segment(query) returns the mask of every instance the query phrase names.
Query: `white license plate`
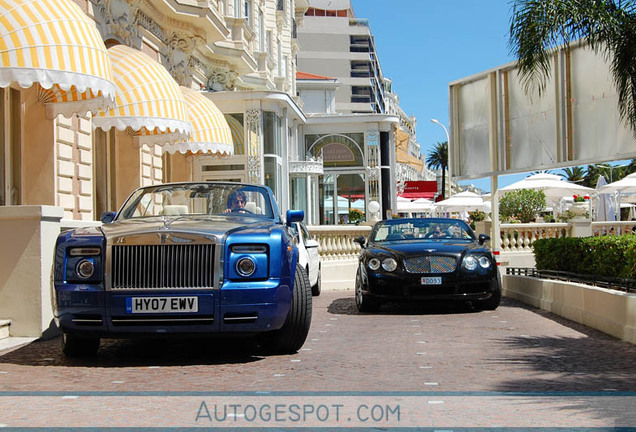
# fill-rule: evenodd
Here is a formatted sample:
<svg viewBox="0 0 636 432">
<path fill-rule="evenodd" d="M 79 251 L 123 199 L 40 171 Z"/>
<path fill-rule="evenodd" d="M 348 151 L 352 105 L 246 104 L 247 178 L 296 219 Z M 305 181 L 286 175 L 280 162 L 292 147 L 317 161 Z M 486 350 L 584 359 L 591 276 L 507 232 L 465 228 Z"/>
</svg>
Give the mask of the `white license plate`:
<svg viewBox="0 0 636 432">
<path fill-rule="evenodd" d="M 422 277 L 421 280 L 421 284 L 424 285 L 441 285 L 442 283 L 442 278 L 440 277 Z"/>
<path fill-rule="evenodd" d="M 198 297 L 130 297 L 126 299 L 126 313 L 189 313 L 198 312 Z"/>
</svg>

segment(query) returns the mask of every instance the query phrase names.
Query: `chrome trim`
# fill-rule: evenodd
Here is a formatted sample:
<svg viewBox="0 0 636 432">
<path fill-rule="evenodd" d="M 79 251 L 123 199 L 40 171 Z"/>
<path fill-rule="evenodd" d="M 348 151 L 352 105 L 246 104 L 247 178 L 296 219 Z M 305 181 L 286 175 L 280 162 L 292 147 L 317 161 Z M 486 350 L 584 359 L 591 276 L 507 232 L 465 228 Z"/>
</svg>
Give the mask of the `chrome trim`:
<svg viewBox="0 0 636 432">
<path fill-rule="evenodd" d="M 451 273 L 455 271 L 457 267 L 457 258 L 452 256 L 432 255 L 420 255 L 422 256 L 408 257 L 403 260 L 405 269 L 408 273 L 419 274 L 436 274 Z"/>
<path fill-rule="evenodd" d="M 254 321 L 258 319 L 258 318 L 257 314 L 253 316 L 238 316 L 224 317 L 224 322 L 239 322 Z"/>
<path fill-rule="evenodd" d="M 222 247 L 216 236 L 202 233 L 166 231 L 153 231 L 107 238 L 105 274 L 105 286 L 108 291 L 134 290 L 139 291 L 164 290 L 217 289 L 223 277 L 221 263 Z"/>
</svg>

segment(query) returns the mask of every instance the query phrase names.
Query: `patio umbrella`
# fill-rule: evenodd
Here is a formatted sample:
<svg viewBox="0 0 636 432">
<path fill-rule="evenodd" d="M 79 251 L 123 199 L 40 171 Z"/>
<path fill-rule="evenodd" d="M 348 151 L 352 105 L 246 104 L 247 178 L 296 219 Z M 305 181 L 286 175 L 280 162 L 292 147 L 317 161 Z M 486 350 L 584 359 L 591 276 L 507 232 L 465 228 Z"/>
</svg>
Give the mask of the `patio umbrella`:
<svg viewBox="0 0 636 432">
<path fill-rule="evenodd" d="M 547 198 L 553 201 L 558 200 L 567 196 L 585 194 L 590 194 L 594 189 L 566 181 L 562 180 L 561 176 L 547 173 L 540 173 L 527 177 L 522 180 L 499 189 L 503 193 L 519 189 L 525 189 L 542 190 Z"/>
<path fill-rule="evenodd" d="M 398 212 L 411 213 L 424 213 L 433 210 L 434 206 L 432 201 L 422 198 L 412 201 L 409 200 L 405 201 L 399 199 L 398 196 L 397 209 Z"/>
<path fill-rule="evenodd" d="M 611 193 L 617 191 L 621 193 L 636 193 L 636 173 L 628 175 L 622 179 L 612 183 L 606 185 L 598 189 L 598 193 Z"/>
<path fill-rule="evenodd" d="M 597 203 L 595 215 L 597 221 L 616 221 L 616 213 L 614 205 L 612 201 L 612 196 L 608 193 L 599 193 Z M 597 182 L 597 190 L 600 190 L 603 186 L 607 185 L 605 178 L 601 174 Z"/>
<path fill-rule="evenodd" d="M 465 191 L 455 195 L 448 199 L 437 202 L 435 207 L 447 212 L 464 212 L 477 210 L 486 211 L 490 211 L 489 203 L 486 203 L 480 195 L 469 191 Z"/>
</svg>

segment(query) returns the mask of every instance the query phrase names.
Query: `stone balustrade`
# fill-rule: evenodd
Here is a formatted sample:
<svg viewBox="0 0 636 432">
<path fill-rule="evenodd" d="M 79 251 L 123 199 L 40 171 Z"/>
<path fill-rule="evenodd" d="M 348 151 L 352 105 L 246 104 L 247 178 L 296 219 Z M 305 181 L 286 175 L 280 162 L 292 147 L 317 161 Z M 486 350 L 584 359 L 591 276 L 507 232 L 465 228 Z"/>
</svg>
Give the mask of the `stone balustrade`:
<svg viewBox="0 0 636 432">
<path fill-rule="evenodd" d="M 594 236 L 605 235 L 613 235 L 636 234 L 636 221 L 607 221 L 603 222 L 592 222 L 592 232 Z"/>
<path fill-rule="evenodd" d="M 357 259 L 360 247 L 353 239 L 360 236 L 368 236 L 371 230 L 371 226 L 360 226 L 350 225 L 342 226 L 323 225 L 319 226 L 308 226 L 309 233 L 319 242 L 319 253 L 323 261 L 331 261 Z"/>
<path fill-rule="evenodd" d="M 568 237 L 572 235 L 571 225 L 567 223 L 531 223 L 527 224 L 500 224 L 501 238 L 501 252 L 532 252 L 532 245 L 537 239 L 547 238 Z"/>
</svg>

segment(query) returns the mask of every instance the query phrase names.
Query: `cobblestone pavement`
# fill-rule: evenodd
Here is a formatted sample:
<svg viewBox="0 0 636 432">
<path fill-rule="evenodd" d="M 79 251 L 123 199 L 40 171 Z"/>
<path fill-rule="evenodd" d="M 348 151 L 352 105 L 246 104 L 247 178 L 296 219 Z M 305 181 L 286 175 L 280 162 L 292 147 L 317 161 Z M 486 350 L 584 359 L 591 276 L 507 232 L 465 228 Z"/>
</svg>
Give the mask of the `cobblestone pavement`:
<svg viewBox="0 0 636 432">
<path fill-rule="evenodd" d="M 298 392 L 433 392 L 440 395 L 452 395 L 457 392 L 636 392 L 636 347 L 582 326 L 508 299 L 495 311 L 475 311 L 468 305 L 387 304 L 376 314 L 361 314 L 356 311 L 352 291 L 327 291 L 314 298 L 314 313 L 310 334 L 302 350 L 293 355 L 265 356 L 250 339 L 223 339 L 103 341 L 97 357 L 86 359 L 67 359 L 60 354 L 59 339 L 39 341 L 0 356 L 0 396 L 17 392 Z M 617 414 L 590 413 L 589 405 L 583 404 L 575 412 L 590 414 L 581 418 L 606 426 L 628 421 Z M 0 415 L 0 425 L 12 425 Z M 560 415 L 572 415 L 560 407 Z"/>
</svg>

